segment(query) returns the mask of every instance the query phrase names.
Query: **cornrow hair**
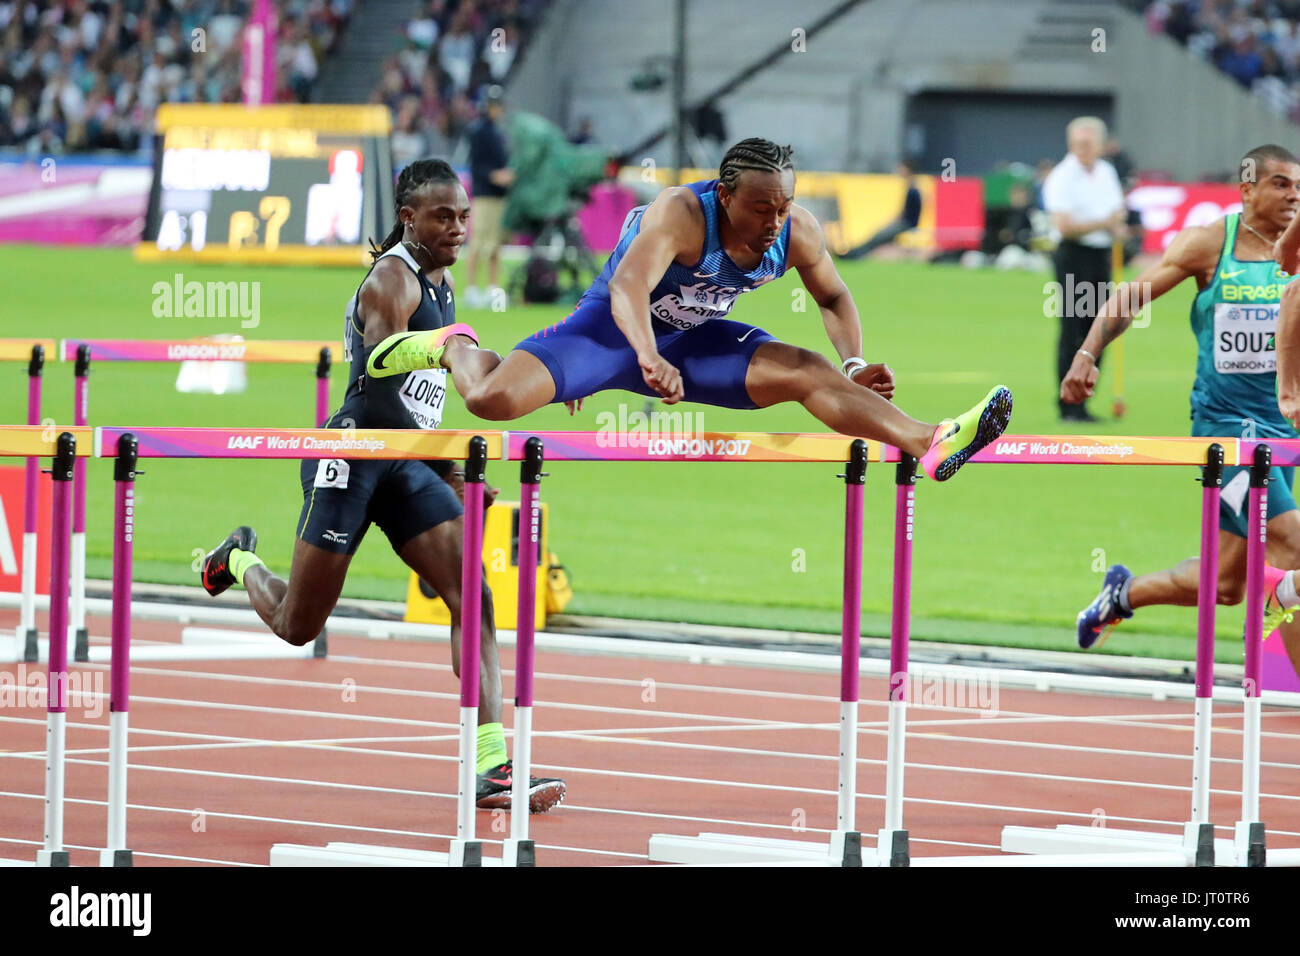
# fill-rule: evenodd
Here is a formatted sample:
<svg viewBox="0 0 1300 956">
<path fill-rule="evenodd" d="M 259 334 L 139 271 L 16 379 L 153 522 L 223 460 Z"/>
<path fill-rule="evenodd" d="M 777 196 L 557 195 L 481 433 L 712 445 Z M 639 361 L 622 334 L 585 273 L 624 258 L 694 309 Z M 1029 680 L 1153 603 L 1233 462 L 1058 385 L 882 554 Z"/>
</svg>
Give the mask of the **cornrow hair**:
<svg viewBox="0 0 1300 956">
<path fill-rule="evenodd" d="M 410 204 L 415 193 L 427 185 L 445 183 L 459 183 L 459 178 L 453 168 L 446 161 L 439 159 L 421 159 L 413 162 L 403 168 L 397 179 L 395 187 L 395 225 L 379 247 L 375 245 L 373 238 L 369 240 L 372 260 L 376 260 L 401 241 L 404 228 L 400 218 L 400 208 Z"/>
<path fill-rule="evenodd" d="M 773 141 L 761 138 L 750 138 L 741 141 L 730 147 L 722 159 L 719 170 L 719 182 L 733 193 L 737 187 L 739 178 L 745 170 L 754 170 L 779 173 L 787 169 L 793 170 L 793 149 L 791 145 L 780 146 Z"/>
</svg>

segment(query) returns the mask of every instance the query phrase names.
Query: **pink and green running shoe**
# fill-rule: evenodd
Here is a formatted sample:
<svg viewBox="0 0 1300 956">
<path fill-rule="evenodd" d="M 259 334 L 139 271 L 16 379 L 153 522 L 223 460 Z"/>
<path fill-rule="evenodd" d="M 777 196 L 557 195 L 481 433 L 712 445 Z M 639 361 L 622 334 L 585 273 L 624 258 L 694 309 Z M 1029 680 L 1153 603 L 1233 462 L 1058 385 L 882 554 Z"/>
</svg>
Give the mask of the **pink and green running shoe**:
<svg viewBox="0 0 1300 956">
<path fill-rule="evenodd" d="M 937 481 L 946 481 L 974 455 L 1001 435 L 1009 423 L 1013 404 L 1012 393 L 1004 386 L 995 386 L 982 401 L 955 419 L 946 419 L 939 425 L 929 450 L 920 458 L 920 464 L 928 476 Z"/>
</svg>

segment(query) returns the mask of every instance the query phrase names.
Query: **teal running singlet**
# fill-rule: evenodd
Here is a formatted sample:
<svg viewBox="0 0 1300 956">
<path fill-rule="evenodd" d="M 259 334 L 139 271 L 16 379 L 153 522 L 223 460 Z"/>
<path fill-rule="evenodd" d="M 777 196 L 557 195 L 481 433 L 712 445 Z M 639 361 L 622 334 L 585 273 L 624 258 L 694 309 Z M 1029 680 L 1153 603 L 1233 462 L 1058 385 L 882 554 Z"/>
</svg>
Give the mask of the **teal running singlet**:
<svg viewBox="0 0 1300 956">
<path fill-rule="evenodd" d="M 1276 390 L 1276 356 L 1274 340 L 1282 291 L 1291 278 L 1272 261 L 1239 260 L 1234 255 L 1239 213 L 1225 216 L 1225 240 L 1213 279 L 1194 299 L 1189 320 L 1198 343 L 1197 375 L 1191 394 L 1191 415 L 1198 423 L 1219 425 L 1223 430 L 1209 433 L 1235 437 L 1252 426 L 1257 437 L 1292 438 L 1297 434 L 1279 411 Z"/>
</svg>

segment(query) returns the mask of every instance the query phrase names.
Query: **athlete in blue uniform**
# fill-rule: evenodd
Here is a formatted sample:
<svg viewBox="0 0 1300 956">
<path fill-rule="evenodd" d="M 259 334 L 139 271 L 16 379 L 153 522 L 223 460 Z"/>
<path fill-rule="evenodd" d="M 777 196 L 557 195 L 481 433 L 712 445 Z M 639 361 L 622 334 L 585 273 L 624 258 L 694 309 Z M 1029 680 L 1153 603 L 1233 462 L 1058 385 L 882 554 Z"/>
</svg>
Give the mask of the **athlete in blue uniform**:
<svg viewBox="0 0 1300 956">
<path fill-rule="evenodd" d="M 1185 228 L 1173 239 L 1160 263 L 1117 289 L 1100 311 L 1061 388 L 1062 400 L 1076 404 L 1092 394 L 1098 375 L 1096 362 L 1105 346 L 1120 335 L 1146 303 L 1194 277 L 1199 291 L 1192 305 L 1191 322 L 1198 346 L 1197 376 L 1190 396 L 1194 435 L 1294 439 L 1297 431 L 1279 410 L 1274 341 L 1280 303 L 1292 277 L 1273 262 L 1274 243 L 1300 211 L 1300 163 L 1287 149 L 1269 144 L 1252 150 L 1243 157 L 1242 210 L 1209 225 Z M 1192 557 L 1165 571 L 1135 576 L 1123 564 L 1110 567 L 1099 596 L 1077 616 L 1077 640 L 1086 649 L 1138 607 L 1161 604 L 1191 606 L 1197 605 L 1200 560 Z M 1291 490 L 1294 468 L 1273 468 L 1268 489 L 1268 599 L 1265 634 L 1282 621 L 1288 609 L 1300 606 L 1295 572 L 1279 570 L 1300 567 L 1300 514 Z M 1225 467 L 1220 516 L 1218 604 L 1238 604 L 1245 592 L 1247 467 Z M 1293 663 L 1300 661 L 1300 643 L 1287 639 Z"/>
<path fill-rule="evenodd" d="M 403 460 L 336 459 L 301 462 L 304 500 L 288 582 L 274 575 L 254 553 L 257 534 L 249 527 L 239 527 L 205 558 L 201 571 L 202 585 L 215 596 L 237 582 L 246 588 L 252 606 L 278 637 L 300 646 L 319 635 L 341 592 L 350 560 L 372 522 L 385 533 L 394 551 L 442 596 L 450 612 L 453 671 L 459 673 L 463 511 L 450 479 L 452 463 Z M 439 360 L 475 344 L 471 328 L 455 324 L 451 278 L 445 269 L 457 260 L 471 206 L 454 170 L 441 160 L 420 160 L 403 169 L 396 186 L 397 225 L 374 255 L 375 263 L 346 308 L 344 339 L 350 379 L 343 404 L 324 427 L 437 429 L 441 423 L 448 374 Z M 512 772 L 501 722 L 502 690 L 490 592 L 484 584 L 482 606 L 478 805 L 486 808 L 509 807 Z M 562 780 L 531 778 L 530 809 L 541 813 L 562 800 L 566 788 Z M 461 377 L 473 371 L 473 354 L 461 363 Z M 455 380 L 459 389 L 469 387 L 462 377 Z"/>
<path fill-rule="evenodd" d="M 855 304 L 828 254 L 822 229 L 812 213 L 794 204 L 795 180 L 791 149 L 763 139 L 747 139 L 726 151 L 717 179 L 664 190 L 654 202 L 630 215 L 623 235 L 599 277 L 566 319 L 527 338 L 465 395 L 468 410 L 488 420 L 512 420 L 551 402 L 577 403 L 597 390 L 624 389 L 660 397 L 669 404 L 685 399 L 730 408 L 758 408 L 789 401 L 799 401 L 822 422 L 840 433 L 884 441 L 919 458 L 924 470 L 939 481 L 950 477 L 967 459 L 1004 430 L 1011 414 L 1011 393 L 1000 385 L 966 413 L 935 426 L 912 419 L 890 403 L 895 381 L 890 367 L 861 358 L 861 325 Z M 790 268 L 797 270 L 812 299 L 818 304 L 829 337 L 843 362 L 839 370 L 821 354 L 780 342 L 763 330 L 727 318 L 738 296 L 781 277 Z M 477 377 L 491 362 L 471 348 L 447 358 L 454 373 L 462 360 L 476 363 L 468 377 Z"/>
</svg>

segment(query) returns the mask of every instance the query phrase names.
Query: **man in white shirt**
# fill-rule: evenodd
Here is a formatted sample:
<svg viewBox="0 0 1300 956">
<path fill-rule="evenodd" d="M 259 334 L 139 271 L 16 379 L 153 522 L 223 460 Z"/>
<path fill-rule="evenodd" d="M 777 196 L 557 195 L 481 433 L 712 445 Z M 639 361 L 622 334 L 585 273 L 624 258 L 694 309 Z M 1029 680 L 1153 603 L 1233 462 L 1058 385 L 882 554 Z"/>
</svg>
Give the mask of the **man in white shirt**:
<svg viewBox="0 0 1300 956">
<path fill-rule="evenodd" d="M 1097 306 L 1106 301 L 1111 274 L 1111 248 L 1114 241 L 1123 237 L 1127 213 L 1122 188 L 1113 165 L 1100 157 L 1107 134 L 1105 123 L 1096 117 L 1078 117 L 1067 126 L 1068 155 L 1052 171 L 1043 183 L 1043 204 L 1061 238 L 1055 256 L 1060 326 L 1057 366 L 1058 383 L 1063 381 L 1070 369 L 1074 355 L 1082 345 L 1094 319 Z M 1061 420 L 1090 422 L 1097 420 L 1082 406 L 1059 402 Z"/>
</svg>

